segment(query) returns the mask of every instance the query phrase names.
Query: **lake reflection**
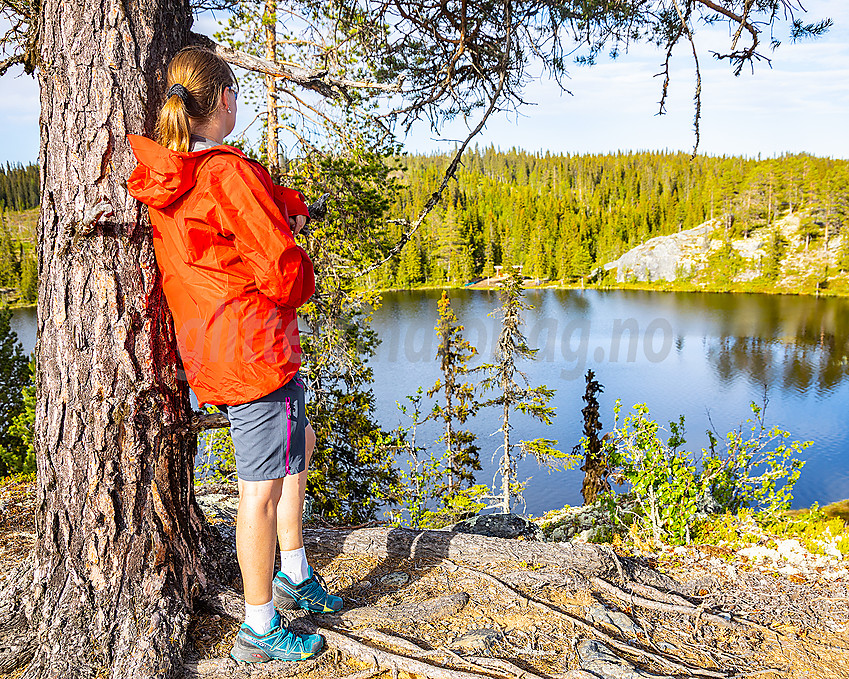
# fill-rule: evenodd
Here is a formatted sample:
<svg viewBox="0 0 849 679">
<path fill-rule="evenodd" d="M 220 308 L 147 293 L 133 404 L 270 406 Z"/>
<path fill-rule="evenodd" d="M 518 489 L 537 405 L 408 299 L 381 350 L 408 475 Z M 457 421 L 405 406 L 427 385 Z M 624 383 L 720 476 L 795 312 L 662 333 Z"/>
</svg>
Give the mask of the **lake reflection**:
<svg viewBox="0 0 849 679">
<path fill-rule="evenodd" d="M 558 391 L 554 400 L 559 416 L 548 430 L 527 418 L 516 416 L 516 437 L 548 436 L 559 440 L 561 450 L 568 451 L 580 440 L 583 375 L 591 367 L 606 389 L 601 397 L 603 425 L 611 426 L 613 402 L 620 397 L 625 407 L 645 401 L 658 421 L 667 422 L 685 414 L 690 449 L 706 446 L 705 430 L 712 428 L 722 435 L 751 415 L 749 403 L 768 400 L 767 423 L 788 429 L 794 439 L 815 441 L 805 454 L 808 462 L 796 487 L 794 507 L 849 498 L 849 439 L 842 424 L 849 393 L 846 356 L 849 337 L 849 300 L 782 296 L 631 291 L 528 290 L 526 299 L 535 306 L 527 312 L 525 332 L 531 346 L 539 348 L 538 361 L 521 365 L 533 384 L 544 383 Z M 379 419 L 389 428 L 404 422 L 394 405 L 419 386 L 430 387 L 437 378 L 435 322 L 439 291 L 388 292 L 375 315 L 375 327 L 384 341 L 373 361 Z M 497 305 L 497 295 L 490 291 L 457 290 L 450 293 L 456 314 L 467 329 L 466 336 L 482 355 L 478 363 L 491 357 L 499 329 L 498 320 L 488 315 Z M 551 507 L 580 503 L 580 471 L 548 475 L 526 460 L 520 467 L 521 478 L 532 477 L 526 495 L 528 510 L 536 515 Z M 499 426 L 496 412 L 484 413 L 473 423 L 487 464 L 498 442 L 490 436 Z M 496 465 L 490 463 L 478 480 L 489 483 Z M 435 438 L 437 431 L 422 432 Z"/>
</svg>

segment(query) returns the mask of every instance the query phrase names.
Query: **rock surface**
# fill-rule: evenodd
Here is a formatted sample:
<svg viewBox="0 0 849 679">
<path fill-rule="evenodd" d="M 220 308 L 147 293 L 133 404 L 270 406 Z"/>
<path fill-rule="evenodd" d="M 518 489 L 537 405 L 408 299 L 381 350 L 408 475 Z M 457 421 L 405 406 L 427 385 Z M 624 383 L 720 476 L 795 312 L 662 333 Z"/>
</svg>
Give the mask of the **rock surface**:
<svg viewBox="0 0 849 679">
<path fill-rule="evenodd" d="M 513 539 L 521 537 L 536 540 L 545 540 L 542 531 L 535 523 L 524 517 L 512 514 L 492 514 L 488 515 L 478 515 L 454 524 L 449 530 L 456 532 L 494 537 Z"/>
<path fill-rule="evenodd" d="M 626 252 L 617 259 L 604 265 L 605 270 L 617 269 L 616 282 L 651 282 L 690 279 L 697 285 L 714 283 L 715 274 L 712 267 L 717 262 L 711 258 L 724 247 L 726 229 L 721 219 L 716 219 L 679 233 L 654 237 Z M 843 236 L 832 236 L 827 244 L 817 240 L 815 246 L 807 245 L 800 229 L 805 216 L 799 212 L 785 215 L 769 226 L 758 226 L 749 231 L 746 236 L 728 241 L 738 263 L 731 282 L 743 282 L 755 279 L 763 274 L 763 262 L 775 231 L 779 231 L 788 245 L 781 259 L 778 285 L 793 285 L 816 269 L 820 271 L 837 264 L 842 246 Z"/>
<path fill-rule="evenodd" d="M 625 253 L 617 260 L 604 265 L 606 270 L 617 268 L 617 283 L 632 280 L 643 282 L 663 280 L 670 281 L 689 276 L 706 266 L 706 256 L 710 250 L 711 240 L 710 234 L 716 229 L 715 222 L 707 222 L 697 227 L 671 235 L 655 237 Z"/>
<path fill-rule="evenodd" d="M 605 645 L 594 640 L 585 639 L 578 642 L 576 649 L 583 669 L 603 679 L 671 679 L 664 675 L 652 674 L 639 669 L 614 653 Z"/>
</svg>

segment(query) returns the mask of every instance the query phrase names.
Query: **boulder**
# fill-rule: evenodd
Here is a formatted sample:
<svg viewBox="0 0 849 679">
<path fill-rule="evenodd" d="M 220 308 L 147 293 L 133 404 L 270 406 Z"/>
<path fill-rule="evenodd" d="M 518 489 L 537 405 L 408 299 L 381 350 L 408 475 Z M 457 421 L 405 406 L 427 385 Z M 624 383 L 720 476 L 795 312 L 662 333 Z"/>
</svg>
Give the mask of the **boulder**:
<svg viewBox="0 0 849 679">
<path fill-rule="evenodd" d="M 461 521 L 453 525 L 449 530 L 456 532 L 512 539 L 523 538 L 543 541 L 544 537 L 541 528 L 525 517 L 513 514 L 490 514 L 488 515 L 478 515 Z"/>
</svg>

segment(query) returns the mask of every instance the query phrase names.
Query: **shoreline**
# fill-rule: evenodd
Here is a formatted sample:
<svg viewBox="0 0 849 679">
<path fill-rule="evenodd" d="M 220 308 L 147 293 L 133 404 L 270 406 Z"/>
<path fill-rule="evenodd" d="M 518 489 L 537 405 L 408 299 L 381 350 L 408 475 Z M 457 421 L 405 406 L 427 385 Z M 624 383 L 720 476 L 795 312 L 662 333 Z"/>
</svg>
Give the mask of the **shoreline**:
<svg viewBox="0 0 849 679">
<path fill-rule="evenodd" d="M 542 290 L 546 289 L 563 290 L 599 290 L 606 291 L 629 290 L 653 292 L 688 293 L 780 295 L 803 297 L 849 298 L 849 290 L 831 290 L 827 289 L 815 291 L 801 290 L 786 290 L 778 288 L 758 288 L 748 289 L 721 287 L 678 286 L 673 283 L 657 284 L 647 283 L 601 284 L 570 284 L 549 282 L 536 284 L 523 284 L 525 290 Z M 398 287 L 378 288 L 377 292 L 381 294 L 388 292 L 406 292 L 436 290 L 476 290 L 499 291 L 498 283 L 486 283 L 460 284 L 446 283 L 444 284 L 429 284 L 412 287 Z"/>
</svg>

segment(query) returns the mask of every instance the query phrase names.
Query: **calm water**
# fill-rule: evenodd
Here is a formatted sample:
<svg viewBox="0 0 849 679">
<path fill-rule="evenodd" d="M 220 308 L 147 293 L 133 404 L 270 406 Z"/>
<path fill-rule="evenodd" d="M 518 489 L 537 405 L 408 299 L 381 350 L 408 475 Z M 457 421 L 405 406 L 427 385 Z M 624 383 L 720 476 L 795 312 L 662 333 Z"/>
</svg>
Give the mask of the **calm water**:
<svg viewBox="0 0 849 679">
<path fill-rule="evenodd" d="M 815 442 L 804 454 L 807 462 L 794 493 L 794 506 L 808 506 L 816 500 L 822 504 L 849 497 L 849 427 L 845 426 L 849 396 L 849 300 L 782 296 L 611 291 L 532 290 L 526 297 L 535 308 L 526 312 L 526 332 L 530 345 L 540 349 L 537 361 L 522 366 L 533 385 L 543 383 L 556 390 L 557 418 L 550 428 L 517 414 L 514 435 L 518 438 L 548 437 L 559 440 L 561 450 L 570 451 L 581 438 L 584 374 L 590 367 L 606 389 L 600 398 L 602 423 L 609 428 L 615 399 L 620 398 L 625 408 L 644 401 L 662 424 L 685 415 L 689 450 L 707 445 L 706 429 L 724 434 L 750 416 L 749 402 L 763 403 L 765 389 L 768 398 L 767 425 L 781 425 L 796 439 Z M 375 326 L 384 341 L 373 360 L 379 420 L 388 428 L 405 422 L 395 405 L 419 386 L 430 387 L 437 378 L 435 323 L 439 291 L 388 292 L 375 316 Z M 537 515 L 550 508 L 580 503 L 581 471 L 549 474 L 528 459 L 520 465 L 520 479 L 531 478 L 526 496 L 528 511 Z M 472 343 L 487 361 L 491 359 L 499 322 L 488 315 L 498 303 L 493 291 L 451 291 L 452 304 Z M 490 483 L 495 466 L 489 461 L 499 442 L 497 412 L 480 415 L 472 428 L 478 434 L 486 469 L 477 480 Z"/>
<path fill-rule="evenodd" d="M 555 391 L 556 419 L 548 428 L 520 415 L 515 415 L 515 439 L 542 437 L 557 439 L 562 450 L 569 451 L 580 439 L 585 370 L 591 367 L 606 390 L 600 397 L 602 424 L 611 426 L 613 402 L 619 397 L 626 408 L 645 401 L 656 419 L 664 423 L 685 415 L 689 450 L 706 446 L 705 429 L 712 428 L 722 435 L 748 418 L 750 401 L 762 402 L 765 389 L 768 397 L 767 425 L 779 425 L 791 432 L 792 439 L 815 442 L 804 454 L 807 462 L 794 493 L 796 507 L 849 498 L 849 427 L 845 426 L 849 396 L 849 300 L 783 296 L 611 291 L 531 290 L 526 297 L 534 308 L 526 312 L 526 334 L 531 345 L 540 349 L 537 361 L 521 365 L 533 385 L 545 383 Z M 371 363 L 374 369 L 378 419 L 386 429 L 406 423 L 395 405 L 421 386 L 428 389 L 437 379 L 435 322 L 439 291 L 389 292 L 373 318 L 382 343 Z M 537 515 L 553 507 L 580 503 L 581 471 L 548 474 L 529 459 L 520 464 L 520 479 L 530 478 L 526 494 L 527 511 Z M 495 293 L 484 291 L 451 291 L 452 304 L 470 340 L 485 361 L 491 359 L 499 321 L 487 315 L 498 305 Z M 496 411 L 479 414 L 471 428 L 478 434 L 484 468 L 477 480 L 490 483 L 495 465 L 489 461 L 500 440 Z M 35 344 L 35 311 L 16 311 L 13 326 L 28 352 Z M 435 429 L 419 433 L 419 441 L 439 436 Z"/>
</svg>

